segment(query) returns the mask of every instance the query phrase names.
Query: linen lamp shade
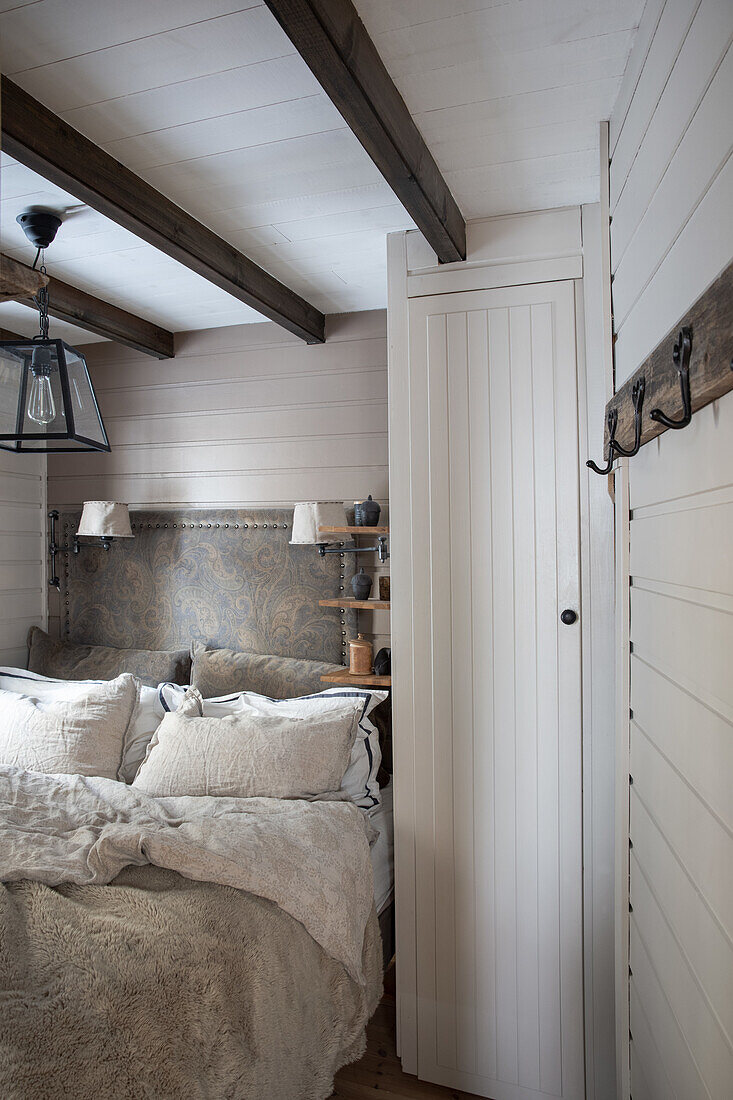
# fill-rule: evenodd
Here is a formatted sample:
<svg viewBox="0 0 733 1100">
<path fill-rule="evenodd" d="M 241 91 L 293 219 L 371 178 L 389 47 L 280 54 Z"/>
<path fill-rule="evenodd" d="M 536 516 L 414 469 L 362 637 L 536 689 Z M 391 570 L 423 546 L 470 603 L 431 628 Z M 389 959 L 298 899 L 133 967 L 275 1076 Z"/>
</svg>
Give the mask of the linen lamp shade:
<svg viewBox="0 0 733 1100">
<path fill-rule="evenodd" d="M 134 538 L 131 528 L 127 504 L 110 501 L 86 501 L 83 505 L 83 509 L 77 533 L 78 536 L 84 536 L 108 538 Z"/>
<path fill-rule="evenodd" d="M 313 545 L 331 540 L 317 531 L 320 526 L 345 526 L 347 522 L 346 510 L 343 503 L 333 502 L 303 502 L 295 505 L 292 528 L 291 545 Z"/>
</svg>

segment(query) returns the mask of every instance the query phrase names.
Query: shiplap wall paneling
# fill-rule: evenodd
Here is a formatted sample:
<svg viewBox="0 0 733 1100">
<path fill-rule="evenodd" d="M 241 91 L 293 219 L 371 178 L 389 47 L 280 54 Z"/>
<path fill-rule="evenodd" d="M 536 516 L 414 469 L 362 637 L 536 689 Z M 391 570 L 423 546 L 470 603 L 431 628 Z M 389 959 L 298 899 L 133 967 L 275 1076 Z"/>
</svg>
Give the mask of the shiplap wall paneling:
<svg viewBox="0 0 733 1100">
<path fill-rule="evenodd" d="M 630 1064 L 629 1033 L 629 809 L 630 787 L 629 779 L 630 697 L 630 581 L 629 573 L 630 521 L 628 459 L 622 458 L 617 464 L 613 479 L 614 506 L 615 602 L 614 635 L 614 690 L 614 882 L 613 891 L 614 925 L 616 1075 L 618 1100 L 626 1100 L 629 1096 Z"/>
<path fill-rule="evenodd" d="M 46 457 L 39 455 L 17 455 L 0 449 L 0 664 L 25 668 L 27 661 L 27 635 L 30 625 L 45 625 L 46 617 L 45 544 Z"/>
<path fill-rule="evenodd" d="M 131 507 L 223 507 L 289 505 L 301 500 L 362 500 L 371 492 L 388 514 L 386 313 L 376 311 L 328 317 L 326 345 L 310 347 L 271 323 L 180 333 L 176 335 L 176 357 L 161 363 L 117 345 L 96 343 L 85 348 L 112 449 L 110 454 L 52 455 L 48 461 L 50 507 L 77 508 L 86 499 L 114 499 L 128 502 Z M 375 648 L 388 643 L 383 617 L 371 624 L 371 612 L 360 621 L 363 633 L 374 634 Z M 373 568 L 377 555 L 362 555 L 361 564 Z"/>
<path fill-rule="evenodd" d="M 111 345 L 89 345 L 90 368 L 112 447 L 111 454 L 57 455 L 49 460 L 49 499 L 55 507 L 75 506 L 85 499 L 121 499 L 133 507 L 165 504 L 207 506 L 286 505 L 299 500 L 361 500 L 369 493 L 383 502 L 387 498 L 386 319 L 383 311 L 334 318 L 326 346 L 308 347 L 269 324 L 178 334 L 175 358 L 162 364 Z"/>
<path fill-rule="evenodd" d="M 416 861 L 417 1059 L 419 1076 L 500 1100 L 583 1096 L 582 855 L 580 629 L 559 624 L 563 607 L 579 608 L 577 414 L 574 295 L 572 282 L 414 299 L 409 303 L 410 471 L 413 554 L 410 600 L 414 671 L 414 830 Z"/>
<path fill-rule="evenodd" d="M 727 0 L 650 0 L 644 22 L 644 33 L 635 49 L 611 122 L 611 240 L 616 334 L 616 385 L 626 380 L 689 306 L 727 265 L 733 252 L 733 126 L 729 107 L 733 96 L 733 5 Z"/>
<path fill-rule="evenodd" d="M 620 792 L 630 769 L 634 782 L 625 788 L 630 810 L 630 915 L 619 913 L 620 931 L 627 934 L 631 973 L 619 968 L 619 1005 L 629 1004 L 631 1081 L 621 1095 L 654 1100 L 730 1097 L 733 1086 L 733 920 L 731 758 L 733 711 L 730 675 L 733 599 L 730 546 L 733 529 L 733 402 L 729 395 L 697 413 L 684 432 L 663 434 L 628 464 L 630 564 L 618 583 L 631 586 L 631 617 L 619 620 L 618 646 L 631 645 L 630 691 L 617 702 L 620 728 L 629 724 L 630 760 L 618 766 Z M 733 258 L 733 48 L 733 6 L 729 0 L 649 0 L 611 121 L 611 239 L 617 388 L 625 381 Z M 628 1052 L 628 1031 L 620 1017 L 618 1036 Z"/>
<path fill-rule="evenodd" d="M 733 649 L 733 569 L 730 547 L 733 536 L 733 394 L 698 412 L 685 432 L 667 433 L 643 449 L 631 465 L 632 674 L 631 679 L 631 913 L 631 1092 L 634 1097 L 721 1100 L 730 1096 L 733 1079 L 733 757 L 733 694 L 729 660 Z"/>
</svg>

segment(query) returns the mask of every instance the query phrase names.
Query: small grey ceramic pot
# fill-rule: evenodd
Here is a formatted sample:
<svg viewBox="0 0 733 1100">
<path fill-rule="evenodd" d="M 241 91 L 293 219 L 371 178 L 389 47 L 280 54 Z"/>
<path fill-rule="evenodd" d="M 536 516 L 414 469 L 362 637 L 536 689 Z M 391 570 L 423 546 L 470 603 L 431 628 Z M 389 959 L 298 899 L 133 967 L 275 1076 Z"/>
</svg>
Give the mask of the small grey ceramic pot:
<svg viewBox="0 0 733 1100">
<path fill-rule="evenodd" d="M 374 659 L 374 670 L 377 675 L 391 675 L 391 647 L 382 647 L 377 653 Z"/>
<path fill-rule="evenodd" d="M 358 573 L 354 575 L 351 581 L 352 590 L 355 598 L 360 600 L 364 600 L 368 599 L 372 586 L 372 580 L 371 576 L 367 575 L 362 567 Z"/>
<path fill-rule="evenodd" d="M 379 503 L 374 501 L 370 494 L 367 499 L 358 506 L 358 514 L 359 518 L 356 521 L 357 525 L 370 526 L 377 526 L 381 510 Z"/>
</svg>

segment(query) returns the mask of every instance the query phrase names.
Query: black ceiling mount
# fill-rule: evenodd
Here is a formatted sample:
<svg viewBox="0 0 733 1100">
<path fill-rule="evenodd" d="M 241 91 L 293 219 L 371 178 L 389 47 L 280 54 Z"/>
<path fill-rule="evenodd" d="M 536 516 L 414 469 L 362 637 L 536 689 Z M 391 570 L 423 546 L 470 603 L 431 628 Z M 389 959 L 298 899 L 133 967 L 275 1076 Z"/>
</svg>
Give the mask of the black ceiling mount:
<svg viewBox="0 0 733 1100">
<path fill-rule="evenodd" d="M 63 220 L 52 210 L 39 209 L 25 211 L 17 216 L 16 220 L 33 246 L 39 249 L 46 249 L 53 241 Z"/>
</svg>

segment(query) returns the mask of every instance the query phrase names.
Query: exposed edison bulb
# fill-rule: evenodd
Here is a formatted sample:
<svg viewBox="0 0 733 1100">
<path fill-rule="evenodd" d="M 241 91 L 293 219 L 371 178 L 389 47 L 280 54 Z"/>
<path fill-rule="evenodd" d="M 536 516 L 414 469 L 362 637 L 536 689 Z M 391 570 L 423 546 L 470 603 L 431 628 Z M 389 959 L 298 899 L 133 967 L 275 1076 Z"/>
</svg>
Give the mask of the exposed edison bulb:
<svg viewBox="0 0 733 1100">
<path fill-rule="evenodd" d="M 34 349 L 31 364 L 32 381 L 27 408 L 28 418 L 41 425 L 46 425 L 52 422 L 57 417 L 50 376 L 50 354 L 47 348 L 39 347 Z"/>
<path fill-rule="evenodd" d="M 55 420 L 56 412 L 49 375 L 38 375 L 33 377 L 28 406 L 28 418 L 41 425 L 47 425 Z"/>
</svg>

